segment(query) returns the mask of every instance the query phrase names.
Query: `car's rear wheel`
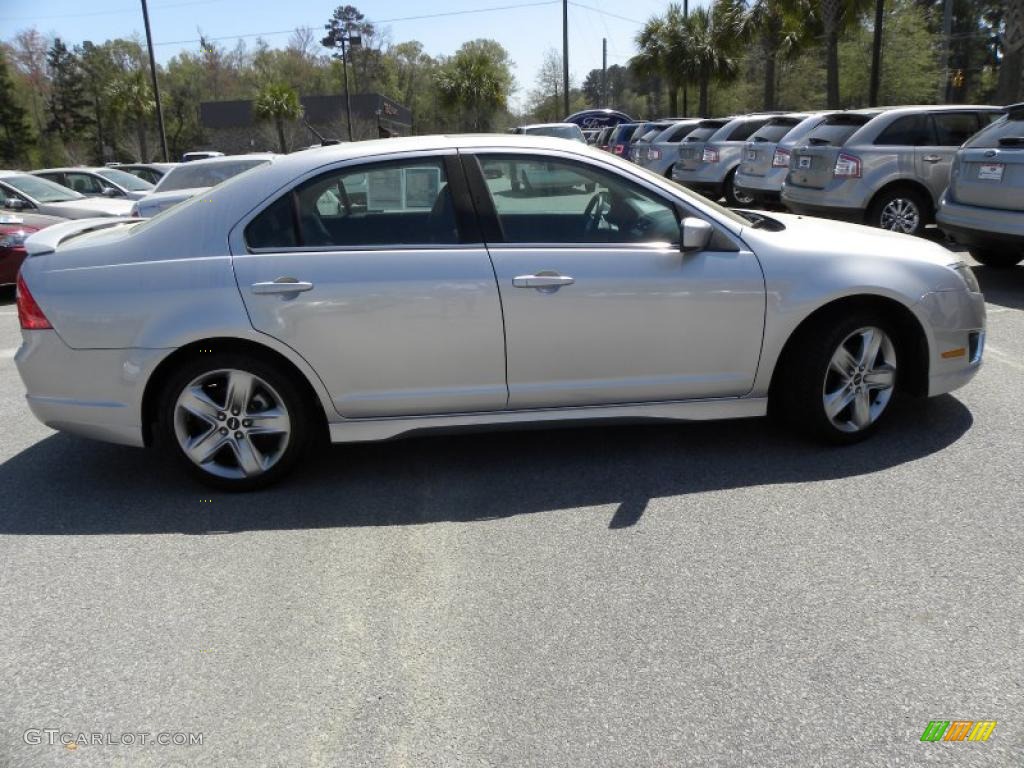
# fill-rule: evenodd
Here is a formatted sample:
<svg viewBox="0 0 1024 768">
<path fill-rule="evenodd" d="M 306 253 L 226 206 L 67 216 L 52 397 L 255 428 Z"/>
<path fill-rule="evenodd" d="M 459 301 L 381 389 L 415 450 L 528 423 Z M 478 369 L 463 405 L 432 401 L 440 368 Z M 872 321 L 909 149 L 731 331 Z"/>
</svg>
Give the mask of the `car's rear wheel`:
<svg viewBox="0 0 1024 768">
<path fill-rule="evenodd" d="M 733 206 L 750 206 L 754 204 L 755 200 L 754 195 L 744 190 L 736 185 L 736 168 L 728 174 L 725 184 L 725 195 L 728 205 Z"/>
<path fill-rule="evenodd" d="M 251 490 L 275 482 L 290 471 L 307 446 L 311 432 L 308 408 L 298 388 L 287 375 L 258 358 L 239 354 L 200 356 L 186 363 L 170 379 L 164 389 L 159 411 L 158 430 L 160 442 L 200 481 L 222 490 L 237 491 Z"/>
<path fill-rule="evenodd" d="M 871 313 L 859 312 L 803 335 L 787 353 L 787 358 L 781 362 L 784 367 L 772 388 L 773 409 L 788 425 L 814 437 L 841 444 L 856 442 L 869 436 L 889 413 L 897 382 L 898 343 L 896 335 L 883 320 Z"/>
<path fill-rule="evenodd" d="M 972 257 L 983 265 L 995 268 L 1008 268 L 1014 266 L 1024 260 L 1024 252 L 1018 252 L 1011 250 L 978 249 L 972 248 L 970 251 Z"/>
<path fill-rule="evenodd" d="M 882 229 L 910 235 L 918 235 L 922 233 L 926 225 L 929 213 L 928 202 L 923 195 L 912 189 L 904 189 L 897 188 L 882 193 L 872 206 L 869 218 L 871 224 Z"/>
</svg>

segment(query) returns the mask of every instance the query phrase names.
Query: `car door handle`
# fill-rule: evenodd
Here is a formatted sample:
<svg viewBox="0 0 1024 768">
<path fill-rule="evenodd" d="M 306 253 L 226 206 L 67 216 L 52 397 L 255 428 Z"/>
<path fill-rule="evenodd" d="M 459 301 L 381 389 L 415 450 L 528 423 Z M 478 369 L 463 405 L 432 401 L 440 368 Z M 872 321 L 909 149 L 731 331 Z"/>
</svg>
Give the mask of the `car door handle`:
<svg viewBox="0 0 1024 768">
<path fill-rule="evenodd" d="M 935 155 L 926 155 L 922 157 L 923 162 L 934 163 L 939 162 L 942 160 L 941 156 Z"/>
<path fill-rule="evenodd" d="M 252 284 L 253 293 L 262 295 L 271 294 L 281 294 L 302 292 L 311 290 L 314 286 L 311 282 L 305 282 L 289 277 L 282 277 L 270 282 L 260 282 Z"/>
<path fill-rule="evenodd" d="M 573 277 L 554 274 L 538 274 L 536 275 L 529 275 L 517 276 L 513 278 L 513 286 L 521 288 L 555 288 L 573 284 L 575 281 Z"/>
</svg>

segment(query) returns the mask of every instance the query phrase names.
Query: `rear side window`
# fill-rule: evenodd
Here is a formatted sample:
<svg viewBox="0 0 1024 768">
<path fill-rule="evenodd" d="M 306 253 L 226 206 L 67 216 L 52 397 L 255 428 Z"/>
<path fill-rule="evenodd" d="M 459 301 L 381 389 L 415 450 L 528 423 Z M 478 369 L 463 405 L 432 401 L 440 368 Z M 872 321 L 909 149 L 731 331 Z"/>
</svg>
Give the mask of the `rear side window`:
<svg viewBox="0 0 1024 768">
<path fill-rule="evenodd" d="M 978 118 L 975 113 L 954 113 L 952 114 L 937 114 L 933 115 L 938 146 L 958 147 L 978 131 L 979 127 Z"/>
<path fill-rule="evenodd" d="M 764 126 L 767 121 L 766 119 L 745 121 L 736 126 L 724 140 L 729 141 L 746 141 L 755 131 Z"/>
<path fill-rule="evenodd" d="M 917 114 L 913 115 L 906 115 L 895 120 L 880 134 L 874 143 L 880 146 L 933 146 L 937 145 L 930 116 L 926 114 Z"/>
<path fill-rule="evenodd" d="M 808 134 L 807 140 L 809 144 L 814 145 L 842 146 L 856 131 L 872 119 L 877 114 L 835 114 L 828 117 L 818 126 Z"/>
<path fill-rule="evenodd" d="M 778 142 L 797 125 L 800 121 L 790 118 L 785 118 L 781 119 L 773 119 L 753 133 L 751 137 L 752 141 L 771 142 Z"/>
<path fill-rule="evenodd" d="M 460 242 L 454 205 L 441 160 L 416 158 L 400 162 L 351 167 L 326 173 L 303 183 L 271 204 L 248 225 L 245 232 L 246 243 L 252 249 L 285 248 L 298 246 L 336 248 L 383 245 L 454 244 Z"/>
<path fill-rule="evenodd" d="M 989 125 L 973 137 L 965 146 L 969 147 L 988 148 L 1024 147 L 1024 109 L 1003 117 Z"/>
</svg>

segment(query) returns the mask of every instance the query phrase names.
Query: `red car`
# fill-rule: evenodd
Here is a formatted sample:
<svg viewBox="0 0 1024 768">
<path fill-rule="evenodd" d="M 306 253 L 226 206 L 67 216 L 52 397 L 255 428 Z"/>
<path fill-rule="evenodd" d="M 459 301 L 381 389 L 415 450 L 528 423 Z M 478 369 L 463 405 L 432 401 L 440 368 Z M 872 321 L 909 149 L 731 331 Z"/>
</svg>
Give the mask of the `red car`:
<svg viewBox="0 0 1024 768">
<path fill-rule="evenodd" d="M 62 218 L 35 214 L 25 214 L 20 213 L 0 213 L 0 285 L 15 283 L 19 269 L 26 255 L 24 241 L 30 235 L 46 227 L 66 221 Z"/>
</svg>

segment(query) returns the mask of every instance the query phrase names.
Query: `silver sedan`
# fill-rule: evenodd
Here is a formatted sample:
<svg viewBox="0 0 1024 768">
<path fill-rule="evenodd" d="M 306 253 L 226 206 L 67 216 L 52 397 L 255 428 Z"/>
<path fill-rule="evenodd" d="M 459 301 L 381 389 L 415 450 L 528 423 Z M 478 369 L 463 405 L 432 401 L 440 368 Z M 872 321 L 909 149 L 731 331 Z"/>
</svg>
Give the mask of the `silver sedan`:
<svg viewBox="0 0 1024 768">
<path fill-rule="evenodd" d="M 396 139 L 341 145 L 275 158 L 149 221 L 91 220 L 56 225 L 31 236 L 17 291 L 23 342 L 15 357 L 33 413 L 48 426 L 92 438 L 168 451 L 200 479 L 225 489 L 249 489 L 277 480 L 326 437 L 335 442 L 379 440 L 423 429 L 614 419 L 693 420 L 761 416 L 770 411 L 795 429 L 836 444 L 862 439 L 880 427 L 902 394 L 934 396 L 967 384 L 981 365 L 985 328 L 984 302 L 971 271 L 943 247 L 919 239 L 821 219 L 731 212 L 653 173 L 584 145 L 556 139 L 496 135 Z M 522 168 L 541 168 L 568 181 L 558 186 L 512 186 Z"/>
</svg>

